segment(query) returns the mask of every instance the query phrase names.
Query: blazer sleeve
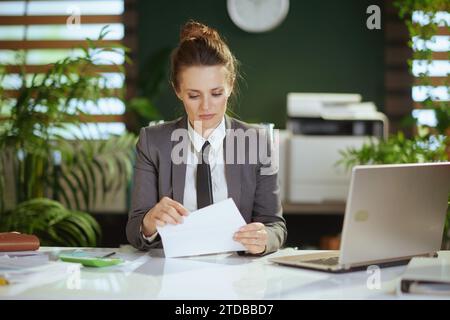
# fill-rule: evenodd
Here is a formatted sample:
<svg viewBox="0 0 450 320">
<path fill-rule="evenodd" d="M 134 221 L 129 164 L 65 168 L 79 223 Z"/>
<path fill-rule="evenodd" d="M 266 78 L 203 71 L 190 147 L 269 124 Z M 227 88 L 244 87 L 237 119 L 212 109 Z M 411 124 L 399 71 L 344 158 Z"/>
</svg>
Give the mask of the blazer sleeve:
<svg viewBox="0 0 450 320">
<path fill-rule="evenodd" d="M 142 127 L 136 146 L 136 156 L 133 181 L 132 192 L 131 206 L 126 227 L 126 236 L 131 245 L 140 250 L 148 250 L 157 247 L 161 247 L 161 240 L 159 234 L 153 242 L 148 242 L 143 236 L 141 232 L 141 227 L 142 221 L 145 215 L 152 207 L 156 205 L 159 200 L 158 193 L 158 171 L 154 161 L 151 156 L 149 143 L 146 129 Z"/>
<path fill-rule="evenodd" d="M 282 209 L 280 195 L 280 191 L 278 179 L 278 150 L 268 135 L 264 134 L 259 137 L 265 140 L 268 152 L 262 152 L 262 154 L 267 154 L 267 156 L 262 158 L 258 165 L 256 175 L 256 186 L 252 218 L 252 222 L 260 222 L 265 224 L 268 235 L 268 240 L 266 249 L 262 254 L 267 254 L 276 251 L 284 245 L 287 237 L 287 233 L 286 222 L 282 215 Z"/>
</svg>

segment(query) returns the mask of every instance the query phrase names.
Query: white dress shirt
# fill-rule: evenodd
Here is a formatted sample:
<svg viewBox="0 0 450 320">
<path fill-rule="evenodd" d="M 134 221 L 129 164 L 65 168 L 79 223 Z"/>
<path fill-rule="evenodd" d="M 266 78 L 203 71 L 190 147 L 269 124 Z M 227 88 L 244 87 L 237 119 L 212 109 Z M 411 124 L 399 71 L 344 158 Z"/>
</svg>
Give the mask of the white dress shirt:
<svg viewBox="0 0 450 320">
<path fill-rule="evenodd" d="M 211 146 L 209 152 L 208 159 L 210 166 L 212 183 L 213 201 L 215 203 L 224 200 L 228 198 L 228 192 L 225 174 L 225 168 L 223 146 L 223 141 L 226 135 L 225 122 L 224 117 L 220 123 L 206 139 L 194 130 L 188 120 L 188 132 L 191 143 L 191 147 L 189 150 L 187 160 L 185 182 L 183 202 L 184 207 L 190 212 L 197 210 L 197 201 L 196 178 L 198 161 L 201 156 L 202 147 L 207 140 Z"/>
<path fill-rule="evenodd" d="M 214 204 L 228 198 L 228 191 L 225 173 L 225 167 L 223 146 L 223 142 L 226 135 L 225 118 L 223 117 L 220 123 L 211 133 L 206 140 L 200 134 L 195 131 L 187 119 L 188 134 L 191 144 L 187 156 L 186 172 L 183 202 L 183 205 L 189 212 L 197 210 L 197 202 L 196 179 L 198 161 L 201 156 L 202 147 L 207 140 L 211 146 L 209 152 L 208 159 L 210 166 L 212 183 L 213 199 Z M 149 242 L 154 240 L 158 234 L 157 232 L 149 237 L 142 236 Z"/>
</svg>

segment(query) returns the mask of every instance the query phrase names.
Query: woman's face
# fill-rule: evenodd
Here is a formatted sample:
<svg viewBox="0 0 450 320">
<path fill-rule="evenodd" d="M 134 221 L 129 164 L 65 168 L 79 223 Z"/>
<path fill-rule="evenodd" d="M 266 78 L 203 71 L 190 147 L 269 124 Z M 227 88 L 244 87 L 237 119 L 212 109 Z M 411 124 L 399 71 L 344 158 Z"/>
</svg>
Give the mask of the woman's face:
<svg viewBox="0 0 450 320">
<path fill-rule="evenodd" d="M 201 129 L 199 133 L 206 137 L 208 136 L 212 129 L 216 128 L 224 116 L 227 106 L 227 102 L 231 92 L 232 84 L 230 83 L 228 71 L 224 66 L 220 65 L 214 66 L 193 66 L 185 68 L 180 72 L 179 84 L 179 88 L 176 93 L 183 103 L 191 125 L 197 131 Z"/>
</svg>

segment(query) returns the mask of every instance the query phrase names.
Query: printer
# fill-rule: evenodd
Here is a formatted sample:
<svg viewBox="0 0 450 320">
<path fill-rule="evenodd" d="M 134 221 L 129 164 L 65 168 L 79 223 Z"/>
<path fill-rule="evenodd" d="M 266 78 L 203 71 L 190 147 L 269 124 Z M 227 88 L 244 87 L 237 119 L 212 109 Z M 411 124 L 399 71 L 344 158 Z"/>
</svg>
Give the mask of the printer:
<svg viewBox="0 0 450 320">
<path fill-rule="evenodd" d="M 370 138 L 383 139 L 388 136 L 388 121 L 386 116 L 378 111 L 373 102 L 363 102 L 360 94 L 310 93 L 288 93 L 287 98 L 287 121 L 286 130 L 288 134 L 283 150 L 285 159 L 284 166 L 283 200 L 292 203 L 306 203 L 345 202 L 349 187 L 351 174 L 344 166 L 335 164 L 342 158 L 340 151 L 350 147 L 359 148 Z"/>
</svg>

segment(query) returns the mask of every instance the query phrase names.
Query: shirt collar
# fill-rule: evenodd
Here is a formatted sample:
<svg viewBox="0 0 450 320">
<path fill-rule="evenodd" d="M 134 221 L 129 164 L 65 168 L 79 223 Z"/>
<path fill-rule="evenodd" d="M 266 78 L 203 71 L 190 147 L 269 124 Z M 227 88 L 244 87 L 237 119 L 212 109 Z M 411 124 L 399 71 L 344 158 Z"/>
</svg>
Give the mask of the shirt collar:
<svg viewBox="0 0 450 320">
<path fill-rule="evenodd" d="M 224 116 L 218 126 L 214 129 L 207 139 L 204 138 L 192 128 L 188 119 L 187 120 L 189 138 L 197 153 L 201 152 L 202 147 L 207 140 L 211 144 L 211 148 L 215 151 L 222 146 L 223 139 L 225 138 L 226 134 L 225 121 Z"/>
</svg>

